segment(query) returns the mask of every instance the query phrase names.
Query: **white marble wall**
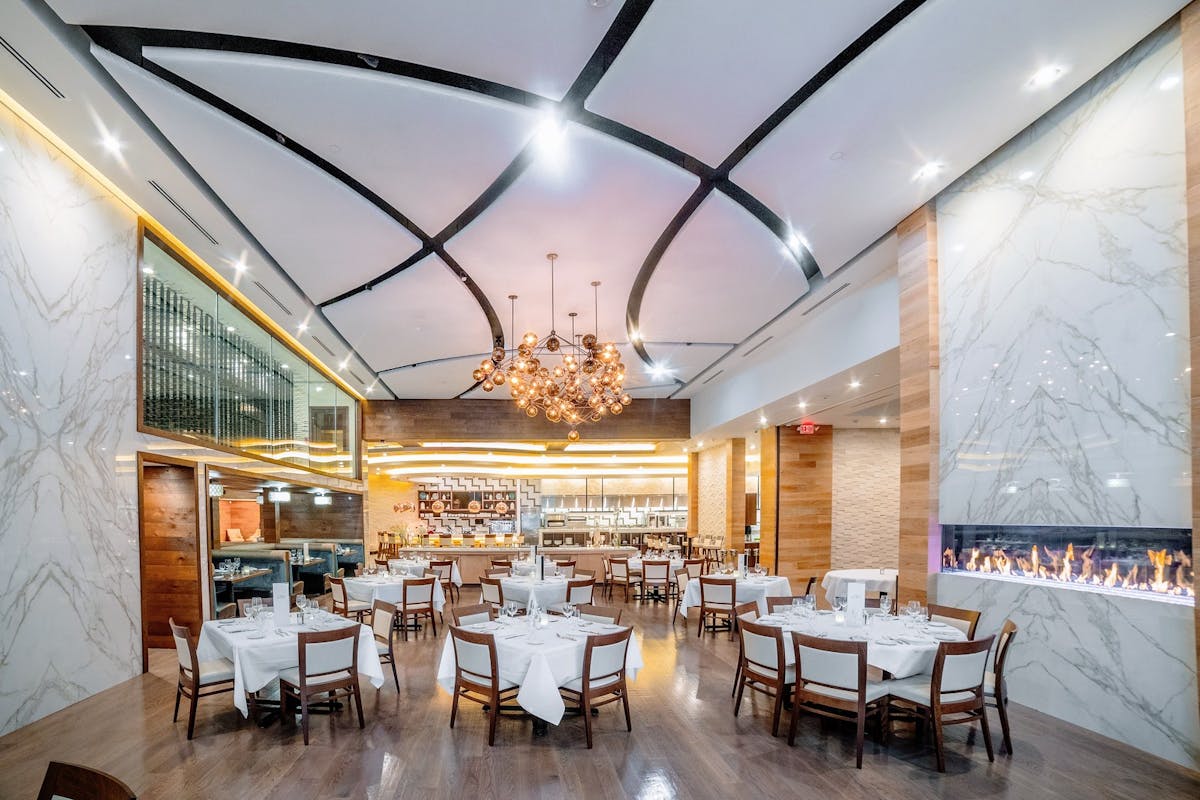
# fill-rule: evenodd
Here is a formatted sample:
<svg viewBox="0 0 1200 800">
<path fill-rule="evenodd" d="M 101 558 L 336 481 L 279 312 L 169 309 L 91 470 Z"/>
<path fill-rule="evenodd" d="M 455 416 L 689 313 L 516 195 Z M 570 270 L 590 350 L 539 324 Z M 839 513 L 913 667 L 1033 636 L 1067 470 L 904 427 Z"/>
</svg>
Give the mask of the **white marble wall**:
<svg viewBox="0 0 1200 800">
<path fill-rule="evenodd" d="M 997 632 L 1007 616 L 1020 627 L 1005 667 L 1011 700 L 1192 768 L 1200 768 L 1200 721 L 1197 717 L 1197 687 L 1193 609 L 1190 603 L 1136 597 L 1028 580 L 958 574 L 936 575 L 936 602 L 981 611 L 979 636 Z M 1021 730 L 1013 731 L 1019 756 Z"/>
<path fill-rule="evenodd" d="M 0 588 L 0 735 L 141 672 L 140 613 L 135 466 L 135 295 L 136 217 L 2 106 L 0 110 Z"/>
<path fill-rule="evenodd" d="M 1044 524 L 1190 527 L 1188 340 L 1184 140 L 1180 43 L 1177 25 L 1153 35 L 951 186 L 937 201 L 941 316 L 941 461 L 940 516 L 942 523 Z"/>
</svg>

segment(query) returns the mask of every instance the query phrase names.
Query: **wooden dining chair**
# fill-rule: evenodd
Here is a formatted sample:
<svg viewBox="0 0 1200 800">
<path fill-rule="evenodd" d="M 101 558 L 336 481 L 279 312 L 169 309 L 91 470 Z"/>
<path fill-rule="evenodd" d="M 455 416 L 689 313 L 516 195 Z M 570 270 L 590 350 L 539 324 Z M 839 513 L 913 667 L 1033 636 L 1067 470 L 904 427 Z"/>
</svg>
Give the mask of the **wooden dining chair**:
<svg viewBox="0 0 1200 800">
<path fill-rule="evenodd" d="M 510 576 L 511 568 L 496 567 L 490 567 L 484 571 L 483 576 L 493 578 L 506 577 Z"/>
<path fill-rule="evenodd" d="M 697 637 L 701 636 L 705 629 L 714 633 L 718 630 L 729 630 L 731 640 L 734 634 L 734 614 L 736 583 L 732 578 L 705 575 L 698 578 L 701 602 L 698 610 Z M 705 622 L 711 616 L 713 621 L 711 625 L 706 626 Z M 723 618 L 725 622 L 719 625 L 717 621 Z"/>
<path fill-rule="evenodd" d="M 603 583 L 607 597 L 611 598 L 612 588 L 612 582 L 611 561 L 609 556 L 602 556 Z"/>
<path fill-rule="evenodd" d="M 642 586 L 642 576 L 631 572 L 628 558 L 613 558 L 609 561 L 612 572 L 611 582 L 614 586 L 619 585 L 623 587 L 625 601 L 628 602 L 629 596 L 629 588 Z"/>
<path fill-rule="evenodd" d="M 429 561 L 429 570 L 435 573 L 442 586 L 445 596 L 453 602 L 457 602 L 458 596 L 458 590 L 452 579 L 454 563 L 452 560 Z"/>
<path fill-rule="evenodd" d="M 619 701 L 623 704 L 627 730 L 632 731 L 630 711 L 626 681 L 626 655 L 633 628 L 626 628 L 609 634 L 588 635 L 585 649 L 581 677 L 570 681 L 559 689 L 565 700 L 574 701 L 584 721 L 587 749 L 593 749 L 592 721 L 592 709 L 600 706 Z"/>
<path fill-rule="evenodd" d="M 555 560 L 554 563 L 559 572 L 559 575 L 568 579 L 569 580 L 575 577 L 576 565 L 577 561 L 573 560 L 562 561 Z"/>
<path fill-rule="evenodd" d="M 670 562 L 666 560 L 643 560 L 642 565 L 642 598 L 646 600 L 649 589 L 658 589 L 661 593 L 661 598 L 669 600 L 672 593 L 673 584 L 670 574 Z"/>
<path fill-rule="evenodd" d="M 498 611 L 503 608 L 505 601 L 501 579 L 484 576 L 480 578 L 481 598 L 481 602 L 492 606 L 494 610 Z"/>
<path fill-rule="evenodd" d="M 504 559 L 490 559 L 490 566 L 493 568 L 498 568 L 506 570 L 510 570 L 512 567 L 512 561 Z"/>
<path fill-rule="evenodd" d="M 177 624 L 171 617 L 169 623 L 176 649 L 179 669 L 173 722 L 177 721 L 181 697 L 189 698 L 189 708 L 187 738 L 191 741 L 194 731 L 198 698 L 234 691 L 234 664 L 226 658 L 200 662 L 196 654 L 196 642 L 192 637 L 188 628 Z"/>
<path fill-rule="evenodd" d="M 494 746 L 496 725 L 503 701 L 515 699 L 519 686 L 513 682 L 502 678 L 499 673 L 497 651 L 494 636 L 487 633 L 475 633 L 453 625 L 450 632 L 455 658 L 455 681 L 450 719 L 450 729 L 454 728 L 459 700 L 464 699 L 479 703 L 484 706 L 488 716 L 488 745 Z"/>
<path fill-rule="evenodd" d="M 577 608 L 581 620 L 587 621 L 608 623 L 616 625 L 620 624 L 622 613 L 621 608 L 595 605 L 584 605 Z"/>
<path fill-rule="evenodd" d="M 136 796 L 130 788 L 117 778 L 107 773 L 88 767 L 60 762 L 51 761 L 48 765 L 36 800 L 51 800 L 56 797 L 65 800 L 136 800 Z"/>
<path fill-rule="evenodd" d="M 397 609 L 396 605 L 377 599 L 373 602 L 372 609 L 371 626 L 375 641 L 376 647 L 381 663 L 385 663 L 390 665 L 396 689 L 399 693 L 398 679 L 394 649 L 394 629 Z"/>
<path fill-rule="evenodd" d="M 309 745 L 309 715 L 310 698 L 316 695 L 326 696 L 330 700 L 340 697 L 353 698 L 357 711 L 360 729 L 365 727 L 359 683 L 358 660 L 358 639 L 360 627 L 354 624 L 332 630 L 315 632 L 301 632 L 297 634 L 298 665 L 278 672 L 283 716 L 288 717 L 293 702 L 299 704 L 301 712 L 301 723 L 304 745 Z"/>
<path fill-rule="evenodd" d="M 593 578 L 577 578 L 568 580 L 567 586 L 566 603 L 575 606 L 592 604 L 593 599 L 595 582 Z"/>
<path fill-rule="evenodd" d="M 402 586 L 401 604 L 396 608 L 397 622 L 401 629 L 403 638 L 407 642 L 410 622 L 413 626 L 420 625 L 423 632 L 424 626 L 423 620 L 427 618 L 433 630 L 433 635 L 437 638 L 437 628 L 434 604 L 434 587 L 438 579 L 435 575 L 421 578 L 407 579 Z"/>
<path fill-rule="evenodd" d="M 793 631 L 791 635 L 795 667 L 795 687 L 788 739 L 789 746 L 794 746 L 799 717 L 802 711 L 829 718 L 854 721 L 856 725 L 856 768 L 861 769 L 866 722 L 871 719 L 877 720 L 880 739 L 887 726 L 888 688 L 887 683 L 868 681 L 867 676 L 867 641 L 847 641 L 810 636 Z"/>
<path fill-rule="evenodd" d="M 675 590 L 675 603 L 672 620 L 672 624 L 674 625 L 679 615 L 689 581 L 691 577 L 687 569 L 681 568 L 674 570 Z"/>
<path fill-rule="evenodd" d="M 698 559 L 685 559 L 683 562 L 683 567 L 687 572 L 690 578 L 699 578 L 704 572 L 705 561 L 702 557 Z"/>
<path fill-rule="evenodd" d="M 802 599 L 803 595 L 795 596 L 768 596 L 764 598 L 767 614 L 773 613 L 790 608 L 794 600 Z"/>
<path fill-rule="evenodd" d="M 932 724 L 938 772 L 945 772 L 943 729 L 945 725 L 980 722 L 988 760 L 995 761 L 984 697 L 985 672 L 989 653 L 996 637 L 992 635 L 981 639 L 962 642 L 940 642 L 935 660 L 932 677 L 920 675 L 888 682 L 890 696 L 889 723 L 895 719 L 915 719 L 919 724 Z"/>
<path fill-rule="evenodd" d="M 1005 751 L 1010 757 L 1013 753 L 1009 723 L 1007 712 L 1008 696 L 1004 674 L 1004 670 L 1010 646 L 1019 629 L 1011 619 L 1006 619 L 999 634 L 993 664 L 993 671 L 985 675 L 985 700 L 990 698 L 992 704 L 997 710 L 1001 724 L 1003 744 Z"/>
<path fill-rule="evenodd" d="M 974 639 L 977 626 L 982 612 L 949 606 L 930 604 L 928 608 L 928 620 L 950 625 L 960 630 L 970 639 Z"/>
<path fill-rule="evenodd" d="M 371 611 L 371 604 L 361 601 L 349 599 L 345 587 L 343 578 L 335 577 L 328 577 L 332 601 L 332 612 L 348 618 L 352 616 L 361 623 L 363 616 Z"/>
<path fill-rule="evenodd" d="M 744 690 L 748 688 L 766 695 L 774 700 L 772 719 L 772 736 L 777 736 L 784 702 L 795 680 L 795 667 L 787 665 L 782 627 L 762 625 L 755 622 L 743 621 L 738 627 L 741 640 L 741 675 L 737 690 L 734 711 L 735 717 L 739 712 Z"/>
<path fill-rule="evenodd" d="M 459 627 L 492 621 L 496 615 L 495 609 L 489 604 L 485 603 L 475 604 L 476 605 L 454 607 L 450 608 L 451 624 Z"/>
<path fill-rule="evenodd" d="M 734 610 L 735 618 L 738 622 L 755 622 L 758 618 L 758 604 L 754 601 L 750 601 L 737 605 Z M 730 697 L 734 696 L 741 681 L 744 653 L 741 637 L 738 637 L 739 652 L 735 670 L 735 678 Z"/>
</svg>

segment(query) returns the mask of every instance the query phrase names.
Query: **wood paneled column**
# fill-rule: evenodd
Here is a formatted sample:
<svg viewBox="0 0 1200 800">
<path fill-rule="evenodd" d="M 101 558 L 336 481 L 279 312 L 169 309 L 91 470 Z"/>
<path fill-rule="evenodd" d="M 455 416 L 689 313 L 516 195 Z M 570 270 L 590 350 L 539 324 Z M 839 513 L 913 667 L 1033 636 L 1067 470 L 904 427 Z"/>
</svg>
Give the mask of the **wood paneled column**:
<svg viewBox="0 0 1200 800">
<path fill-rule="evenodd" d="M 938 520 L 939 368 L 938 282 L 936 220 L 934 206 L 930 204 L 915 211 L 897 227 L 898 241 L 900 405 L 900 459 L 899 601 L 926 600 L 929 579 L 940 567 L 940 529 Z"/>
<path fill-rule="evenodd" d="M 740 550 L 745 547 L 745 530 L 746 520 L 745 516 L 746 472 L 746 443 L 744 438 L 733 438 L 726 444 L 725 492 L 726 502 L 725 547 Z"/>
<path fill-rule="evenodd" d="M 763 436 L 760 456 L 761 538 L 760 557 L 775 574 L 788 577 L 796 591 L 803 591 L 801 576 L 824 573 L 831 566 L 833 428 L 821 425 L 815 434 L 801 435 L 795 428 L 784 426 Z"/>
<path fill-rule="evenodd" d="M 1181 27 L 1185 132 L 1187 203 L 1187 243 L 1188 249 L 1191 388 L 1191 415 L 1193 558 L 1200 553 L 1200 448 L 1197 444 L 1197 433 L 1200 429 L 1200 2 L 1193 2 L 1181 11 Z M 1200 665 L 1200 602 L 1194 610 L 1197 665 Z"/>
</svg>

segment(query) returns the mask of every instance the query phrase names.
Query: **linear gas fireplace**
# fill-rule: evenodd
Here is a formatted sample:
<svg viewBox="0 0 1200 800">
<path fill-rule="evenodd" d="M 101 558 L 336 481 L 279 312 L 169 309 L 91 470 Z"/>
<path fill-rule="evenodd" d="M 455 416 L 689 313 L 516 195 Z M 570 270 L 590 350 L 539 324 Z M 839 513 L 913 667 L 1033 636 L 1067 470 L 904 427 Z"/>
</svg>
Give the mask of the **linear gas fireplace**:
<svg viewBox="0 0 1200 800">
<path fill-rule="evenodd" d="M 942 525 L 942 572 L 965 572 L 1027 578 L 1106 589 L 1155 593 L 1179 597 L 1195 597 L 1191 530 L 1186 529 L 1100 528 L 1039 526 Z"/>
</svg>

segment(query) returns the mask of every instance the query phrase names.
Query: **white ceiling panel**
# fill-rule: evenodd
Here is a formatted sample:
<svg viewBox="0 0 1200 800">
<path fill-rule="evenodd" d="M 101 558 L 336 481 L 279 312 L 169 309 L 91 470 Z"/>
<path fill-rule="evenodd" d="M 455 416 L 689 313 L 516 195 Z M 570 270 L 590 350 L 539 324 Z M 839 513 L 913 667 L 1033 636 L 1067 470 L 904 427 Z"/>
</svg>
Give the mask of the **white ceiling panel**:
<svg viewBox="0 0 1200 800">
<path fill-rule="evenodd" d="M 568 312 L 578 311 L 578 332 L 591 331 L 595 323 L 592 282 L 599 279 L 600 337 L 606 341 L 625 341 L 625 308 L 635 276 L 651 246 L 699 182 L 693 175 L 621 142 L 573 124 L 564 131 L 555 153 L 545 153 L 517 180 L 491 208 L 446 245 L 449 252 L 485 291 L 508 331 L 510 311 L 507 295 L 518 294 L 516 327 L 519 335 L 529 329 L 544 335 L 550 324 L 550 270 L 544 255 L 552 250 L 560 255 L 556 269 L 556 327 L 559 333 L 570 333 Z"/>
<path fill-rule="evenodd" d="M 539 120 L 534 110 L 481 95 L 364 70 L 274 57 L 189 49 L 145 48 L 146 57 L 228 101 L 285 134 L 361 181 L 431 235 L 438 233 L 489 186 L 527 142 Z"/>
<path fill-rule="evenodd" d="M 723 194 L 714 192 L 705 200 L 681 230 L 663 256 L 646 287 L 639 318 L 639 333 L 644 340 L 682 342 L 738 343 L 808 291 L 807 279 L 782 242 L 755 218 Z"/>
<path fill-rule="evenodd" d="M 207 0 L 203 2 L 164 2 L 157 0 L 53 0 L 50 4 L 67 22 L 172 29 L 250 36 L 316 45 L 398 59 L 480 77 L 532 91 L 554 99 L 561 99 L 598 45 L 623 3 L 619 0 L 599 7 L 583 0 L 523 0 L 518 4 L 487 0 L 439 0 L 435 2 L 396 2 L 392 0 L 347 0 L 297 3 L 286 0 Z"/>
<path fill-rule="evenodd" d="M 663 383 L 662 375 L 686 383 L 730 350 L 730 346 L 648 342 L 643 346 L 653 361 L 654 368 L 645 366 L 641 360 L 631 353 L 633 360 L 630 364 L 629 376 L 637 376 L 637 383 L 627 377 L 627 382 L 632 385 L 655 384 Z"/>
<path fill-rule="evenodd" d="M 324 309 L 325 314 L 365 359 L 380 371 L 428 360 L 441 359 L 483 352 L 491 346 L 491 332 L 485 316 L 476 300 L 462 283 L 436 255 L 431 255 L 398 275 L 378 285 L 370 291 L 360 293 Z"/>
<path fill-rule="evenodd" d="M 208 183 L 310 297 L 316 303 L 358 285 L 399 263 L 419 247 L 418 239 L 347 187 L 279 145 L 204 103 L 194 99 L 130 63 L 102 49 L 93 48 L 101 62 Z"/>
<path fill-rule="evenodd" d="M 474 385 L 470 374 L 483 356 L 479 354 L 466 357 L 401 369 L 384 373 L 381 377 L 384 383 L 394 394 L 397 399 L 452 399 Z"/>
<path fill-rule="evenodd" d="M 649 134 L 714 166 L 722 162 L 739 143 L 827 63 L 892 8 L 892 0 L 806 0 L 757 0 L 751 8 L 724 0 L 657 0 L 587 102 L 587 108 Z"/>
<path fill-rule="evenodd" d="M 1185 4 L 1180 0 L 1146 0 L 1132 4 L 1123 0 L 1015 0 L 1003 3 L 971 3 L 931 0 L 864 53 L 798 109 L 733 172 L 732 179 L 768 205 L 810 241 L 813 256 L 827 275 L 1071 92 Z M 1062 65 L 1062 78 L 1038 91 L 1026 85 L 1034 72 L 1049 65 Z M 941 171 L 925 181 L 914 177 L 922 165 L 942 164 Z"/>
</svg>

